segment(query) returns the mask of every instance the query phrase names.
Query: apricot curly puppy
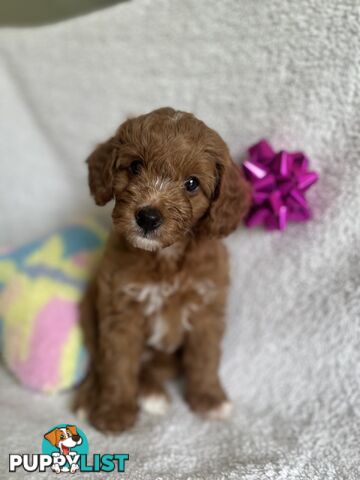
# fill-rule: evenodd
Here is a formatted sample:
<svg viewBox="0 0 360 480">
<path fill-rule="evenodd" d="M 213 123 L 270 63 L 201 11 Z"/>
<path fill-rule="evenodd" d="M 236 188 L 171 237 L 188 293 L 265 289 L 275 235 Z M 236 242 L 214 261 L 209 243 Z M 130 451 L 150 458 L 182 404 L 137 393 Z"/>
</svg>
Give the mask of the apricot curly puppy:
<svg viewBox="0 0 360 480">
<path fill-rule="evenodd" d="M 219 135 L 191 114 L 168 108 L 161 108 L 150 113 L 124 122 L 113 137 L 97 147 L 88 159 L 90 189 L 97 205 L 104 205 L 114 198 L 113 227 L 97 276 L 88 291 L 82 306 L 82 322 L 86 343 L 90 353 L 90 367 L 87 376 L 76 395 L 74 408 L 83 410 L 92 424 L 103 432 L 119 432 L 135 424 L 139 404 L 152 413 L 164 413 L 169 400 L 163 383 L 173 373 L 180 371 L 185 375 L 185 396 L 192 410 L 209 418 L 225 418 L 230 412 L 230 404 L 219 380 L 220 343 L 224 329 L 224 312 L 228 283 L 228 263 L 226 249 L 219 239 L 235 229 L 249 205 L 249 187 L 230 158 L 228 148 Z"/>
</svg>

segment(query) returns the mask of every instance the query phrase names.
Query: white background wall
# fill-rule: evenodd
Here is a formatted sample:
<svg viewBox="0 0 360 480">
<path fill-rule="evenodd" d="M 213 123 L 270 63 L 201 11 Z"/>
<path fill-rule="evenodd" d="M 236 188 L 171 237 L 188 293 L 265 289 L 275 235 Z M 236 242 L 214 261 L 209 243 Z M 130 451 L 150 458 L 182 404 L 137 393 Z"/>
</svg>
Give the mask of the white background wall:
<svg viewBox="0 0 360 480">
<path fill-rule="evenodd" d="M 134 0 L 95 13 L 56 24 L 34 28 L 1 28 L 0 36 L 0 243 L 19 243 L 92 208 L 86 188 L 84 159 L 95 143 L 111 133 L 127 115 L 142 113 L 162 105 L 193 111 L 223 135 L 237 160 L 243 155 L 247 146 L 261 137 L 268 136 L 277 146 L 306 148 L 318 169 L 334 169 L 336 162 L 343 161 L 344 135 L 356 121 L 358 96 L 357 85 L 354 81 L 359 69 L 358 37 L 341 30 L 345 24 L 348 31 L 357 27 L 358 11 L 351 2 L 336 3 L 316 1 L 295 2 L 280 0 L 269 2 L 249 0 L 201 1 Z M 326 193 L 328 179 L 324 177 L 315 208 L 321 208 L 321 199 Z M 338 193 L 334 184 L 327 195 L 331 197 Z"/>
<path fill-rule="evenodd" d="M 102 11 L 54 25 L 20 29 L 2 28 L 0 37 L 0 244 L 20 243 L 93 208 L 87 191 L 84 159 L 95 143 L 108 136 L 127 115 L 141 113 L 165 104 L 193 111 L 222 134 L 238 161 L 249 145 L 265 135 L 279 148 L 305 149 L 321 179 L 308 195 L 316 217 L 306 225 L 291 225 L 285 233 L 240 230 L 227 241 L 231 251 L 232 283 L 228 312 L 228 332 L 225 339 L 222 376 L 236 408 L 230 424 L 210 425 L 192 417 L 178 397 L 169 416 L 160 421 L 141 420 L 138 429 L 111 441 L 87 429 L 92 445 L 101 445 L 101 451 L 130 451 L 132 478 L 281 479 L 358 479 L 359 471 L 360 342 L 359 338 L 360 190 L 360 8 L 358 0 L 134 0 Z M 14 408 L 20 414 L 20 428 L 29 433 L 42 431 L 57 418 L 68 418 L 68 409 L 64 402 L 39 399 L 32 404 L 10 380 L 2 391 L 1 438 L 13 439 Z M 23 451 L 33 451 L 35 445 L 19 429 Z"/>
</svg>

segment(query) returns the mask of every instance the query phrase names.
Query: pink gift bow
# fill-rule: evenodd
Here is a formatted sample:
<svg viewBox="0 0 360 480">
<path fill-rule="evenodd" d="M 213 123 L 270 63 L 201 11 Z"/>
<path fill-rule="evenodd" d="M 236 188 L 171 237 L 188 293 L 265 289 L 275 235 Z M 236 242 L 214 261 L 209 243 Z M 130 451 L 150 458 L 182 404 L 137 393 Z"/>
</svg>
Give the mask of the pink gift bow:
<svg viewBox="0 0 360 480">
<path fill-rule="evenodd" d="M 285 151 L 275 153 L 267 140 L 262 140 L 248 149 L 249 157 L 243 164 L 243 169 L 246 177 L 252 185 L 252 206 L 244 224 L 251 228 L 264 223 L 267 230 L 285 230 L 288 221 L 305 221 L 311 218 L 312 214 L 304 194 L 318 179 L 318 174 L 313 171 L 308 171 L 309 159 L 301 152 L 292 153 Z"/>
</svg>

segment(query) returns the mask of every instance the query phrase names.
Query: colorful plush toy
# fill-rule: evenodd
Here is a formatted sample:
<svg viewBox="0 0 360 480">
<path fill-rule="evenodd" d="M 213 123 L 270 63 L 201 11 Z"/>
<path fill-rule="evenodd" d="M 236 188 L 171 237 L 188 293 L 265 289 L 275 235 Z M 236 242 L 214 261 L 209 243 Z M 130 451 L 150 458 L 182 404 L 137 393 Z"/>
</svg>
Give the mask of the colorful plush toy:
<svg viewBox="0 0 360 480">
<path fill-rule="evenodd" d="M 5 364 L 20 382 L 29 388 L 46 392 L 55 392 L 72 387 L 82 379 L 86 366 L 86 355 L 78 322 L 78 305 L 85 287 L 102 251 L 107 231 L 96 221 L 85 221 L 69 226 L 17 249 L 0 252 L 0 349 Z"/>
</svg>

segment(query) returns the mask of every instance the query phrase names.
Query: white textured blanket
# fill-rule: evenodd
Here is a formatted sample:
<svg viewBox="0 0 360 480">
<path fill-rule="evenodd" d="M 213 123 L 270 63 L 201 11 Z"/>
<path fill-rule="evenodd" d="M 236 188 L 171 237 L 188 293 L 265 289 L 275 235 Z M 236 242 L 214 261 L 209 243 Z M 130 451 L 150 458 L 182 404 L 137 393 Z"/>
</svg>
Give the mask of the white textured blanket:
<svg viewBox="0 0 360 480">
<path fill-rule="evenodd" d="M 39 478 L 39 474 L 9 474 L 7 465 L 9 452 L 39 453 L 42 436 L 52 425 L 62 422 L 76 422 L 88 435 L 91 452 L 129 452 L 130 458 L 125 479 L 358 479 L 360 475 L 360 332 L 359 243 L 360 231 L 360 9 L 358 0 L 225 0 L 134 0 L 82 17 L 38 28 L 0 28 L 0 244 L 20 243 L 93 209 L 87 190 L 84 158 L 95 143 L 111 132 L 127 114 L 146 112 L 162 104 L 193 111 L 226 138 L 237 161 L 243 156 L 247 146 L 265 135 L 278 148 L 305 149 L 322 178 L 309 194 L 316 218 L 306 225 L 291 225 L 285 233 L 240 230 L 227 241 L 232 255 L 232 278 L 222 370 L 223 380 L 235 404 L 234 416 L 228 423 L 206 423 L 190 414 L 175 388 L 171 414 L 159 420 L 143 415 L 135 429 L 117 438 L 107 438 L 74 419 L 67 406 L 68 396 L 45 397 L 24 391 L 0 370 L 0 478 Z M 44 480 L 54 475 L 41 474 Z"/>
</svg>

